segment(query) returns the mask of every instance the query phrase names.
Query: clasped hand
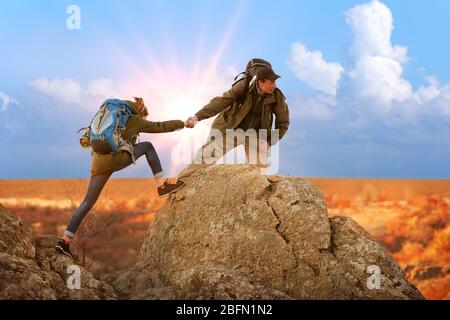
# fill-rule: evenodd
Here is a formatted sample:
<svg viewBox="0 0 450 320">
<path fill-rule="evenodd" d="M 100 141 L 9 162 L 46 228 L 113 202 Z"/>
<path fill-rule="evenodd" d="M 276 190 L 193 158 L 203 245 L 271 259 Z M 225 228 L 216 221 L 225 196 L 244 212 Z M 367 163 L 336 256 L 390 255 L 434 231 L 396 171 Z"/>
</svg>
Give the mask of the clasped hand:
<svg viewBox="0 0 450 320">
<path fill-rule="evenodd" d="M 194 117 L 190 117 L 185 121 L 184 122 L 185 127 L 190 128 L 194 128 L 197 123 L 198 123 L 198 119 L 197 116 L 192 116 Z"/>
</svg>

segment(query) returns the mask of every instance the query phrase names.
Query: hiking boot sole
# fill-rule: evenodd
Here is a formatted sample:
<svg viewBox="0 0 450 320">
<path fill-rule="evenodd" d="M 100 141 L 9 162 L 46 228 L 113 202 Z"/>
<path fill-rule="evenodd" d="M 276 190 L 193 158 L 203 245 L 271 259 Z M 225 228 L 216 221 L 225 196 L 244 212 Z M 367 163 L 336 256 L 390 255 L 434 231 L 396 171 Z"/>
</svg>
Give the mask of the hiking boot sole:
<svg viewBox="0 0 450 320">
<path fill-rule="evenodd" d="M 179 189 L 174 189 L 176 190 L 173 190 L 163 195 L 160 195 L 160 198 L 164 198 L 168 196 L 173 193 L 177 192 Z"/>
<path fill-rule="evenodd" d="M 66 252 L 66 250 L 65 252 L 63 248 L 58 245 L 56 245 L 55 248 L 58 253 L 63 254 L 73 259 L 73 256 Z"/>
</svg>

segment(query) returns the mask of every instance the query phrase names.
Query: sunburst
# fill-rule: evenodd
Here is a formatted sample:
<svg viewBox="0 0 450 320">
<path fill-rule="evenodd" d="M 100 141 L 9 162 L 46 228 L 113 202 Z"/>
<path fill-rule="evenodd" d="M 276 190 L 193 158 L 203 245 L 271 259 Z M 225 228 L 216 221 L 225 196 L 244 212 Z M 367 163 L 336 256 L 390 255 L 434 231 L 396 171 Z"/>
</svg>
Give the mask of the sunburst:
<svg viewBox="0 0 450 320">
<path fill-rule="evenodd" d="M 216 51 L 208 55 L 198 50 L 192 66 L 187 68 L 175 60 L 176 54 L 170 50 L 165 50 L 164 59 L 157 59 L 154 52 L 162 52 L 161 46 L 146 43 L 144 38 L 139 37 L 138 33 L 133 33 L 133 39 L 137 39 L 136 44 L 136 49 L 141 51 L 146 57 L 142 63 L 134 61 L 127 55 L 123 48 L 116 48 L 123 56 L 122 64 L 127 71 L 127 77 L 122 79 L 118 93 L 123 97 L 142 96 L 150 112 L 149 121 L 160 121 L 176 119 L 184 120 L 193 115 L 214 97 L 221 94 L 231 86 L 234 76 L 238 71 L 234 68 L 221 66 L 221 60 L 224 52 L 229 44 L 246 3 L 244 0 L 237 8 L 229 25 L 225 30 L 221 41 Z M 171 152 L 170 174 L 175 175 L 183 167 L 190 163 L 196 150 L 206 140 L 213 119 L 201 122 L 193 129 L 185 129 L 169 134 L 155 135 L 150 138 L 157 148 L 158 152 Z M 206 43 L 205 38 L 198 43 Z M 169 44 L 170 49 L 177 47 Z M 166 39 L 166 43 L 171 43 L 170 39 Z"/>
</svg>

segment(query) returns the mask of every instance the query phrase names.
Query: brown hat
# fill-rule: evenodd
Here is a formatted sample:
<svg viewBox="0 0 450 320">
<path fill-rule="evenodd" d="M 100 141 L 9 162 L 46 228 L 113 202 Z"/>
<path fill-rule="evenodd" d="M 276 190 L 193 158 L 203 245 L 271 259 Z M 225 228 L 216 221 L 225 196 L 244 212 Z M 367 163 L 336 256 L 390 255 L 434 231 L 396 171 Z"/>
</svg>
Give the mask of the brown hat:
<svg viewBox="0 0 450 320">
<path fill-rule="evenodd" d="M 268 68 L 261 68 L 257 73 L 257 79 L 260 80 L 269 80 L 274 81 L 281 77 L 275 73 L 272 69 Z"/>
</svg>

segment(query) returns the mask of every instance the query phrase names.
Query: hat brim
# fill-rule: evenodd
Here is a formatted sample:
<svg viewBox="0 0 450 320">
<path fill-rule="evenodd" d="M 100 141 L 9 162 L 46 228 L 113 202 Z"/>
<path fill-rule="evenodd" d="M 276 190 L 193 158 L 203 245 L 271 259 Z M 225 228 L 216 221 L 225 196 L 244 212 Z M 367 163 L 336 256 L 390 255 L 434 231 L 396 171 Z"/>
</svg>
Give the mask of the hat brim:
<svg viewBox="0 0 450 320">
<path fill-rule="evenodd" d="M 274 81 L 282 77 L 274 73 L 271 77 L 268 78 L 268 80 Z"/>
</svg>

